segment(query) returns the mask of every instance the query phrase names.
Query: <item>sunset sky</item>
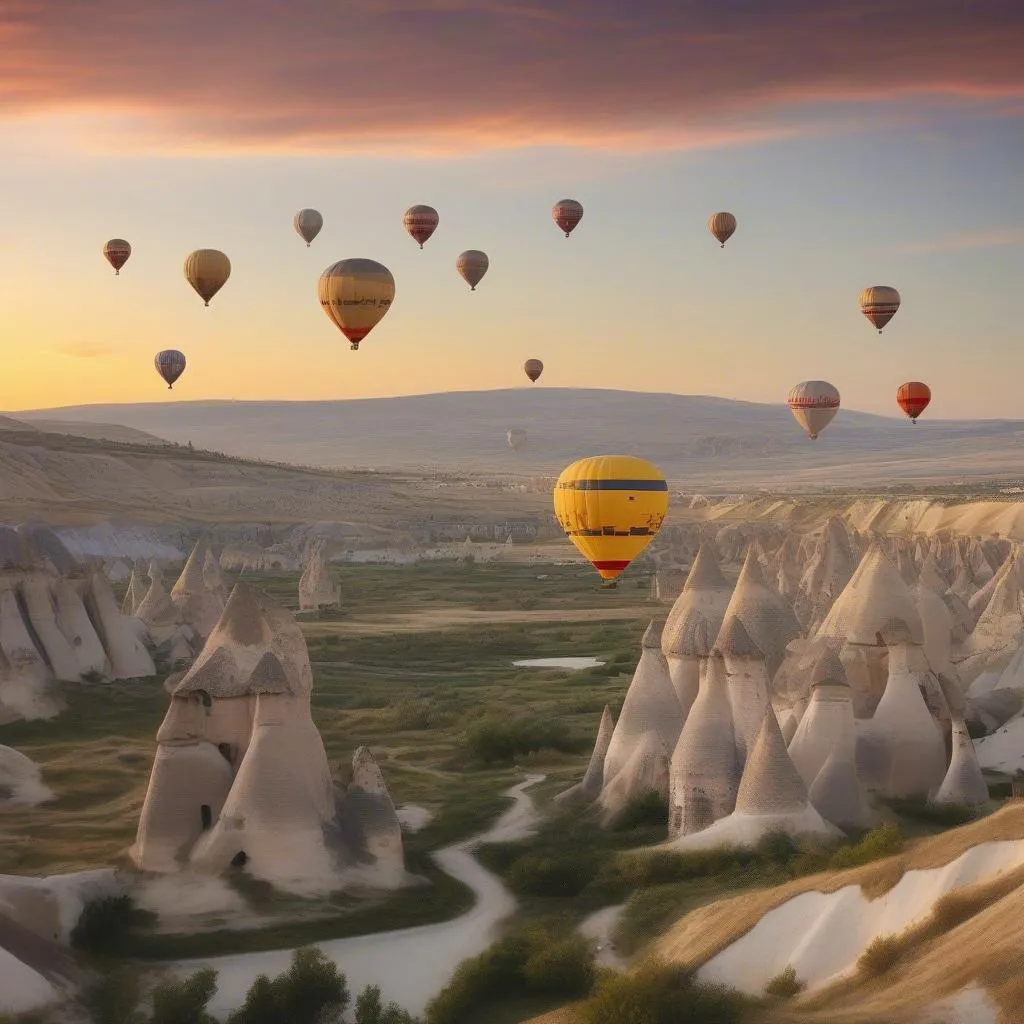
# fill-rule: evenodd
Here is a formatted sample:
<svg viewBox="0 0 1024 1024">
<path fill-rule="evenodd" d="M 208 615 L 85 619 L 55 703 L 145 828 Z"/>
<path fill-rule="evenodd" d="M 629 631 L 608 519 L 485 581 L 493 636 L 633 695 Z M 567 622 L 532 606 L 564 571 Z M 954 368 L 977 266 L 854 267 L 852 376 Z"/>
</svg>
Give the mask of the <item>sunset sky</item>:
<svg viewBox="0 0 1024 1024">
<path fill-rule="evenodd" d="M 802 378 L 830 379 L 849 408 L 895 414 L 894 390 L 907 378 L 932 385 L 934 417 L 1024 417 L 1024 4 L 1019 0 L 537 0 L 8 0 L 0 0 L 0 265 L 4 371 L 0 377 L 0 409 L 12 410 L 94 402 L 203 399 L 323 399 L 526 386 L 520 365 L 533 355 L 547 364 L 541 386 L 613 387 L 780 402 Z M 327 265 L 353 255 L 380 260 L 398 283 L 395 305 L 355 354 L 317 305 L 316 280 Z M 232 277 L 207 310 L 182 277 L 183 258 L 197 247 L 223 248 L 233 263 Z M 857 310 L 858 291 L 874 283 L 898 287 L 904 306 L 880 338 Z M 401 228 L 402 212 L 416 202 L 437 207 L 441 225 L 422 253 Z M 190 367 L 171 393 L 155 374 L 152 355 L 167 346 L 184 350 Z M 492 267 L 474 294 L 455 272 L 455 257 L 467 247 L 485 250 Z M 568 242 L 553 224 L 549 209 L 561 197 L 583 202 L 584 219 Z M 326 226 L 309 250 L 294 232 L 291 217 L 305 205 L 321 210 Z M 740 229 L 722 252 L 704 224 L 715 210 L 733 211 Z M 135 252 L 118 279 L 100 254 L 111 236 L 129 239 Z"/>
</svg>

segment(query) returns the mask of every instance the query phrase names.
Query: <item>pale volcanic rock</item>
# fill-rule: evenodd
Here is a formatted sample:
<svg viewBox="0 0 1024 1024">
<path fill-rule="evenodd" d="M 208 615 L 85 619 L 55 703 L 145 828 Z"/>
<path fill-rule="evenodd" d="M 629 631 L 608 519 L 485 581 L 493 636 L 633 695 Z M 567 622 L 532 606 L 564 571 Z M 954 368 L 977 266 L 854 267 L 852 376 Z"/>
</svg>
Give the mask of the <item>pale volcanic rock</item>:
<svg viewBox="0 0 1024 1024">
<path fill-rule="evenodd" d="M 129 616 L 136 616 L 139 608 L 146 594 L 147 588 L 142 579 L 138 566 L 132 568 L 129 582 L 121 608 L 122 614 Z"/>
<path fill-rule="evenodd" d="M 674 749 L 682 724 L 682 708 L 672 686 L 667 662 L 659 647 L 660 630 L 652 620 L 643 636 L 640 658 L 626 694 L 609 746 L 604 764 L 604 786 L 608 785 L 631 758 L 637 742 L 649 731 L 657 732 L 667 752 Z"/>
<path fill-rule="evenodd" d="M 341 603 L 340 587 L 332 577 L 326 553 L 327 537 L 318 537 L 311 546 L 309 558 L 298 584 L 299 606 L 301 611 L 315 611 L 322 607 L 338 607 Z"/>
<path fill-rule="evenodd" d="M 800 635 L 800 627 L 791 608 L 777 592 L 766 584 L 753 543 L 749 548 L 723 620 L 733 616 L 741 620 L 747 632 L 764 656 L 769 677 L 773 676 L 783 661 L 787 644 Z"/>
<path fill-rule="evenodd" d="M 810 802 L 806 786 L 789 757 L 773 710 L 769 706 L 765 710 L 761 729 L 740 781 L 734 812 L 695 834 L 679 836 L 670 842 L 670 848 L 681 851 L 729 846 L 753 846 L 768 833 L 782 831 L 794 836 L 812 835 L 826 839 L 839 839 L 843 833 L 823 819 Z"/>
<path fill-rule="evenodd" d="M 829 650 L 820 658 L 813 671 L 810 701 L 788 746 L 790 757 L 807 786 L 811 785 L 832 751 L 855 741 L 856 731 L 851 692 L 841 663 L 835 653 Z"/>
<path fill-rule="evenodd" d="M 150 655 L 130 624 L 130 620 L 121 614 L 107 580 L 101 572 L 97 571 L 90 576 L 85 596 L 85 603 L 91 619 L 95 624 L 111 665 L 111 678 L 116 679 L 126 679 L 150 677 L 157 673 Z"/>
<path fill-rule="evenodd" d="M 928 668 L 921 646 L 907 641 L 893 644 L 889 650 L 889 673 L 885 692 L 872 718 L 861 726 L 857 748 L 857 765 L 859 774 L 867 786 L 893 798 L 929 796 L 939 790 L 946 773 L 946 753 L 944 739 L 921 694 Z"/>
<path fill-rule="evenodd" d="M 720 630 L 733 589 L 722 574 L 709 539 L 702 539 L 684 586 L 667 615 L 661 638 L 661 648 L 668 661 L 671 678 L 685 715 L 692 703 L 694 692 L 693 674 L 696 667 L 696 653 L 714 640 Z"/>
<path fill-rule="evenodd" d="M 733 811 L 740 777 L 724 657 L 714 653 L 706 662 L 699 694 L 684 725 L 671 759 L 669 786 L 669 838 L 702 830 Z"/>
<path fill-rule="evenodd" d="M 604 763 L 614 729 L 614 721 L 610 706 L 606 704 L 603 711 L 592 754 L 582 781 L 557 795 L 554 800 L 559 803 L 578 798 L 594 801 L 600 794 L 604 779 Z"/>
<path fill-rule="evenodd" d="M 598 802 L 602 810 L 602 824 L 606 827 L 613 824 L 631 802 L 649 792 L 653 792 L 663 797 L 668 797 L 670 761 L 669 754 L 662 737 L 657 731 L 652 729 L 645 733 L 633 745 L 627 761 L 610 780 L 606 777 Z"/>
<path fill-rule="evenodd" d="M 209 551 L 208 541 L 203 536 L 195 545 L 179 577 L 170 592 L 170 598 L 177 608 L 181 621 L 188 624 L 203 638 L 208 637 L 224 610 L 223 593 L 208 586 L 206 568 Z"/>
<path fill-rule="evenodd" d="M 741 772 L 761 728 L 765 708 L 769 702 L 769 684 L 764 655 L 751 638 L 740 618 L 734 615 L 726 618 L 716 644 L 716 649 L 724 658 L 738 766 Z"/>
<path fill-rule="evenodd" d="M 265 595 L 241 583 L 233 589 L 221 617 L 196 660 L 174 685 L 170 707 L 157 735 L 158 750 L 131 857 L 145 871 L 170 872 L 186 867 L 218 874 L 234 864 L 285 889 L 336 888 L 345 869 L 361 867 L 360 882 L 389 887 L 402 882 L 400 828 L 380 773 L 368 750 L 357 751 L 352 789 L 341 799 L 334 787 L 323 744 L 309 712 L 312 675 L 304 637 L 291 615 Z"/>
<path fill-rule="evenodd" d="M 952 724 L 952 758 L 941 787 L 934 798 L 935 802 L 973 807 L 981 807 L 988 803 L 989 791 L 979 764 L 973 741 L 962 718 L 956 717 Z"/>
</svg>

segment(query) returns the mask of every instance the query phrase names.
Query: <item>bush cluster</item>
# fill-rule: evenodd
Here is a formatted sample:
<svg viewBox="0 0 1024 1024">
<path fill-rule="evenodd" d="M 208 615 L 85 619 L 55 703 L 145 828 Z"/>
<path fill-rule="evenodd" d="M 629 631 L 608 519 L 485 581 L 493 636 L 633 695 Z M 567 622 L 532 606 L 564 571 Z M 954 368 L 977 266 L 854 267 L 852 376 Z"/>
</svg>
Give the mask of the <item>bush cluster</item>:
<svg viewBox="0 0 1024 1024">
<path fill-rule="evenodd" d="M 532 717 L 505 718 L 495 714 L 485 716 L 470 727 L 467 734 L 467 747 L 473 758 L 486 764 L 512 761 L 518 756 L 546 749 L 567 753 L 578 753 L 586 743 L 581 737 L 573 737 L 565 723 L 555 719 L 543 719 Z"/>
<path fill-rule="evenodd" d="M 463 961 L 456 970 L 450 982 L 427 1006 L 426 1024 L 463 1024 L 481 1010 L 508 1000 L 532 996 L 546 996 L 569 1000 L 579 998 L 590 991 L 595 977 L 593 951 L 589 943 L 576 933 L 558 934 L 545 926 L 536 926 L 504 937 L 478 956 Z"/>
</svg>

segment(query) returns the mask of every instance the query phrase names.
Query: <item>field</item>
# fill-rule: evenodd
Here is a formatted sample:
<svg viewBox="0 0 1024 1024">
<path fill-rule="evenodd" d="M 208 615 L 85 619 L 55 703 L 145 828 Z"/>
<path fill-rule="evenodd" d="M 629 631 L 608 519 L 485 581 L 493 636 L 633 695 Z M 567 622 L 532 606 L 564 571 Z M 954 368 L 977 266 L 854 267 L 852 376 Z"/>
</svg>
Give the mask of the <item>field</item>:
<svg viewBox="0 0 1024 1024">
<path fill-rule="evenodd" d="M 296 942 L 445 918 L 468 906 L 469 892 L 432 869 L 424 853 L 484 829 L 506 805 L 499 793 L 515 782 L 513 761 L 504 757 L 487 764 L 468 750 L 467 737 L 480 722 L 491 719 L 554 724 L 553 749 L 518 757 L 517 763 L 549 774 L 541 793 L 561 789 L 582 772 L 604 704 L 621 702 L 646 623 L 660 607 L 645 601 L 649 580 L 639 572 L 615 591 L 599 589 L 595 574 L 571 567 L 437 564 L 402 567 L 352 565 L 339 568 L 345 608 L 302 618 L 314 672 L 313 713 L 337 779 L 344 784 L 355 747 L 369 745 L 381 765 L 396 805 L 415 804 L 435 812 L 434 821 L 406 843 L 412 867 L 441 883 L 426 900 L 423 892 L 395 894 L 368 919 L 359 908 L 341 907 L 336 917 L 306 922 L 285 937 L 277 926 L 272 931 L 207 935 L 217 951 L 273 947 L 286 937 Z M 155 734 L 169 701 L 159 679 L 137 683 L 66 685 L 70 709 L 51 722 L 23 722 L 0 727 L 0 742 L 18 748 L 42 766 L 44 781 L 59 797 L 38 807 L 5 812 L 0 837 L 0 873 L 47 875 L 126 862 L 125 852 L 133 840 L 155 748 Z M 515 658 L 593 654 L 608 666 L 576 672 L 514 668 Z M 158 957 L 201 953 L 202 935 L 191 938 L 153 934 L 133 952 Z M 245 577 L 293 609 L 297 607 L 296 574 L 249 575 Z M 445 623 L 474 609 L 484 621 L 468 626 Z M 554 621 L 508 622 L 507 616 L 551 616 Z M 409 631 L 409 617 L 429 617 Z M 606 613 L 623 617 L 605 622 Z"/>
</svg>

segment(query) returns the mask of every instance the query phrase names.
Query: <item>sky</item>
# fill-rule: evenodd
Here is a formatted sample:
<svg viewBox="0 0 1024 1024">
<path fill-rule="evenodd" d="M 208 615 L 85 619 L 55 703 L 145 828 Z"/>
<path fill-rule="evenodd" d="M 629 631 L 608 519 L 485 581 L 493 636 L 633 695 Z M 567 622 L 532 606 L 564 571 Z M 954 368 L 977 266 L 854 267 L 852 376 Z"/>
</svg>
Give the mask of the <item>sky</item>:
<svg viewBox="0 0 1024 1024">
<path fill-rule="evenodd" d="M 1024 2 L 1005 0 L 435 0 L 0 0 L 0 300 L 4 369 L 0 376 L 0 408 L 10 411 L 72 404 L 209 399 L 328 399 L 529 386 L 520 367 L 531 356 L 546 363 L 539 386 L 609 387 L 780 402 L 801 379 L 829 379 L 846 407 L 896 415 L 895 388 L 907 379 L 931 384 L 933 417 L 1024 417 Z M 317 304 L 317 279 L 333 262 L 356 255 L 381 261 L 397 279 L 394 306 L 355 353 Z M 232 261 L 232 277 L 206 309 L 182 276 L 185 255 L 203 247 L 223 249 Z M 904 305 L 880 337 L 858 311 L 858 292 L 875 283 L 898 287 Z M 422 252 L 402 230 L 402 213 L 416 202 L 436 207 L 441 224 Z M 492 266 L 475 293 L 455 273 L 456 256 L 466 248 L 487 251 Z M 189 367 L 172 392 L 157 377 L 152 356 L 165 347 L 185 351 Z M 564 197 L 583 203 L 584 219 L 567 241 L 551 220 L 551 206 Z M 326 227 L 307 250 L 291 220 L 303 206 L 321 210 Z M 734 212 L 740 227 L 722 251 L 705 225 L 718 209 Z M 104 241 L 126 237 L 135 251 L 118 278 L 101 256 Z"/>
</svg>

